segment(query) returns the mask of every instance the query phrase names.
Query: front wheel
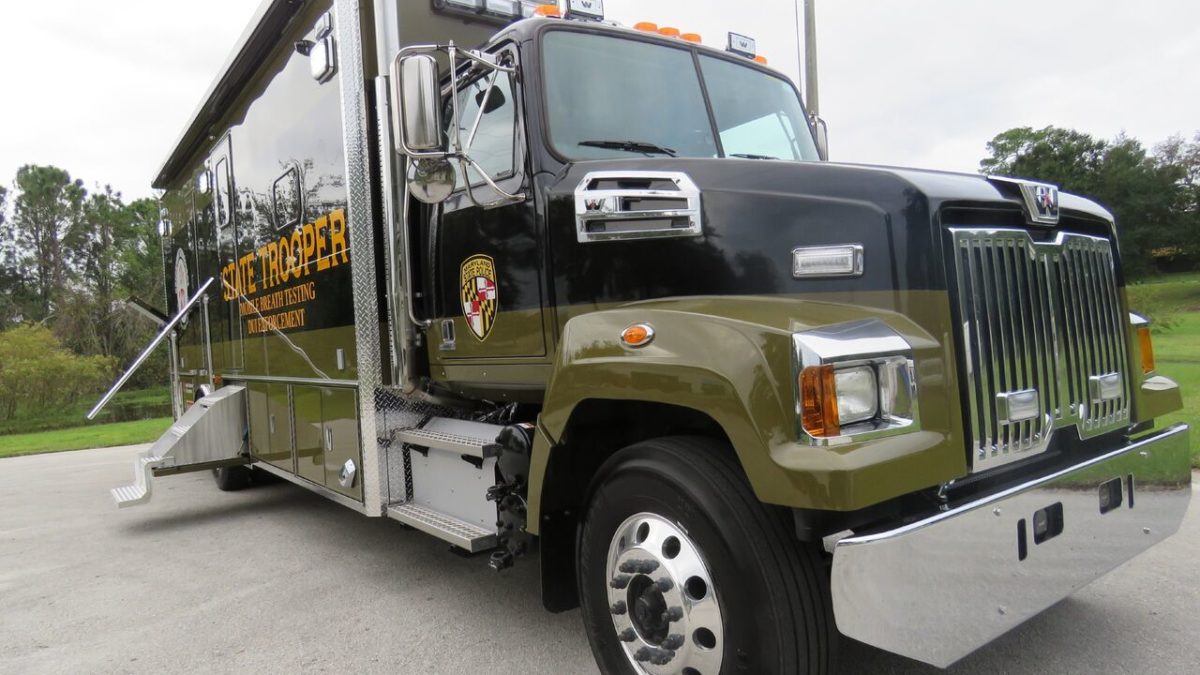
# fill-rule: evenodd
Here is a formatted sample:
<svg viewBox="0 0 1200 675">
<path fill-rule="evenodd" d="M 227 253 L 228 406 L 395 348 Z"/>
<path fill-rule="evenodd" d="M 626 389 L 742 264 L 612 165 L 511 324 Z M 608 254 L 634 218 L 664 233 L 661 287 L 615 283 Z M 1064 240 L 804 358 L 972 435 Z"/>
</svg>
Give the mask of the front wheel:
<svg viewBox="0 0 1200 675">
<path fill-rule="evenodd" d="M 827 577 L 817 551 L 798 542 L 787 513 L 758 502 L 727 445 L 703 438 L 666 438 L 636 444 L 616 454 L 599 471 L 581 533 L 577 570 L 586 629 L 597 661 L 604 673 L 627 675 L 716 675 L 733 673 L 822 675 L 830 671 L 835 639 Z"/>
</svg>

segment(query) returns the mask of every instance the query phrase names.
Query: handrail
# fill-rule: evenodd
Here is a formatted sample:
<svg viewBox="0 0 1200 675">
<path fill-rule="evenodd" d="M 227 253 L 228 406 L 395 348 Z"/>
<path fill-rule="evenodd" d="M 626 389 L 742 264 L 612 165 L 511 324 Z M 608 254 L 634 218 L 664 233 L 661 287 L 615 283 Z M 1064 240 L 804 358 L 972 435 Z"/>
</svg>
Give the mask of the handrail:
<svg viewBox="0 0 1200 675">
<path fill-rule="evenodd" d="M 91 420 L 103 409 L 145 362 L 156 348 L 171 334 L 178 323 L 189 314 L 201 298 L 205 296 L 215 278 L 211 277 L 204 282 L 193 296 L 165 326 L 150 344 L 129 367 L 122 376 L 95 406 L 87 414 L 86 419 Z"/>
</svg>

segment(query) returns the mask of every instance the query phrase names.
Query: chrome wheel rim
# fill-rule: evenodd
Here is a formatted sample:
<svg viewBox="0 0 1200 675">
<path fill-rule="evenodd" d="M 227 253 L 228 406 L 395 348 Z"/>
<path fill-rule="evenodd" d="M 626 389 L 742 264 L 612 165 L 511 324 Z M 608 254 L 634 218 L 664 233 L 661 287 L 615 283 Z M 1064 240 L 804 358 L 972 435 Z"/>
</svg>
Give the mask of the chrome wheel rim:
<svg viewBox="0 0 1200 675">
<path fill-rule="evenodd" d="M 679 526 L 655 514 L 639 513 L 625 520 L 616 530 L 610 544 L 606 566 L 609 607 L 618 641 L 634 670 L 638 675 L 719 675 L 724 651 L 722 616 L 717 591 L 708 567 L 697 545 Z"/>
</svg>

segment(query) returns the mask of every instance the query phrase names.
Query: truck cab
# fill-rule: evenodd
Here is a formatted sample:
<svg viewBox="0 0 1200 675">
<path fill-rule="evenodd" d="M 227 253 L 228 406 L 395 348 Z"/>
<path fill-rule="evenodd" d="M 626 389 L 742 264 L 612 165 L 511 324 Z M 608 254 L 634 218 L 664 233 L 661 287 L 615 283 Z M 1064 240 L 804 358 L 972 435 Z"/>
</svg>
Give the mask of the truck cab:
<svg viewBox="0 0 1200 675">
<path fill-rule="evenodd" d="M 247 487 L 262 473 L 283 478 L 370 517 L 388 517 L 487 558 L 497 570 L 531 562 L 540 565 L 543 603 L 552 612 L 579 607 L 600 668 L 625 675 L 828 672 L 840 634 L 944 668 L 1175 532 L 1191 498 L 1188 426 L 1156 427 L 1155 419 L 1182 406 L 1178 386 L 1155 370 L 1148 323 L 1127 301 L 1114 219 L 1101 205 L 1035 180 L 830 162 L 823 123 L 808 114 L 796 86 L 758 56 L 753 40 L 732 33 L 723 45 L 644 23 L 629 28 L 606 21 L 600 1 L 568 0 L 557 5 L 466 0 L 267 0 L 158 176 L 164 193 L 163 260 L 174 288 L 158 344 L 170 344 L 179 421 L 136 462 L 136 484 L 113 491 L 119 506 L 145 503 L 153 477 L 211 468 L 223 490 Z"/>
</svg>

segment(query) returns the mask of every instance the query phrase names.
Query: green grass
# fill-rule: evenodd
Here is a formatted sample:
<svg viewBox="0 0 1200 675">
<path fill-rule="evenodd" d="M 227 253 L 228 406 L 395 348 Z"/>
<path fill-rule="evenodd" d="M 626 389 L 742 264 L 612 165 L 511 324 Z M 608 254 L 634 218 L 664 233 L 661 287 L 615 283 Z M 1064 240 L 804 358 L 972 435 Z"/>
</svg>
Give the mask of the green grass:
<svg viewBox="0 0 1200 675">
<path fill-rule="evenodd" d="M 44 453 L 139 444 L 156 440 L 171 424 L 172 418 L 158 418 L 146 420 L 131 421 L 25 434 L 0 436 L 0 458 Z"/>
<path fill-rule="evenodd" d="M 97 425 L 160 417 L 170 414 L 170 395 L 166 386 L 146 389 L 119 392 L 94 422 L 87 422 L 84 417 L 101 395 L 86 397 L 71 405 L 45 410 L 19 410 L 14 418 L 0 420 L 0 437 L 12 434 L 23 434 L 62 429 L 69 429 L 87 425 Z"/>
<path fill-rule="evenodd" d="M 1175 380 L 1181 385 L 1183 397 L 1183 409 L 1162 418 L 1159 424 L 1163 426 L 1185 421 L 1192 426 L 1193 467 L 1200 468 L 1200 443 L 1196 440 L 1200 431 L 1200 312 L 1188 312 L 1180 316 L 1174 329 L 1154 335 L 1154 348 L 1158 373 Z"/>
<path fill-rule="evenodd" d="M 1142 311 L 1144 307 L 1149 307 L 1145 312 L 1155 318 L 1164 317 L 1163 325 L 1155 328 L 1153 338 L 1157 372 L 1180 383 L 1183 395 L 1183 409 L 1159 419 L 1159 427 L 1185 421 L 1192 426 L 1192 446 L 1193 466 L 1200 469 L 1200 442 L 1196 439 L 1200 431 L 1200 271 L 1161 277 L 1129 287 L 1130 304 L 1133 311 Z"/>
</svg>

